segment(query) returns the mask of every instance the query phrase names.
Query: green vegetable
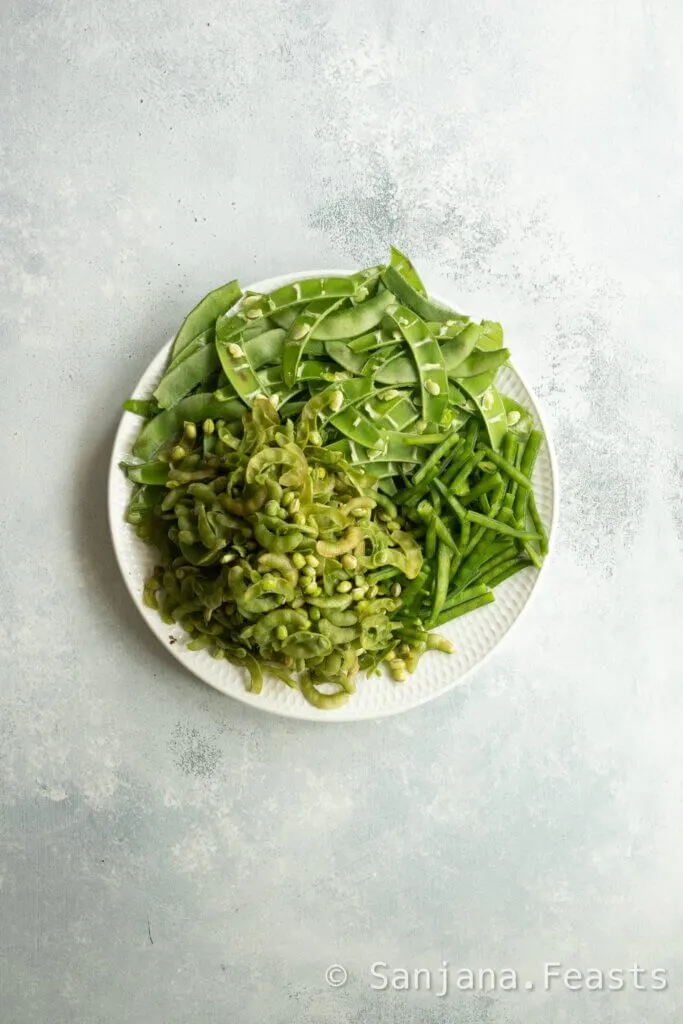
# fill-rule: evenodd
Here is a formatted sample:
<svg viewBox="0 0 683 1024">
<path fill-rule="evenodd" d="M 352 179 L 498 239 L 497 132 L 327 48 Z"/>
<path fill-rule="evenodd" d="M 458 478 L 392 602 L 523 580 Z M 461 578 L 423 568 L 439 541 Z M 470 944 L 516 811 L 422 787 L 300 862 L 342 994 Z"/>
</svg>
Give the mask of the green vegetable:
<svg viewBox="0 0 683 1024">
<path fill-rule="evenodd" d="M 145 419 L 130 460 L 120 465 L 134 486 L 125 518 L 157 552 L 157 566 L 144 588 L 144 600 L 168 622 L 180 622 L 189 636 L 188 647 L 245 666 L 253 694 L 262 690 L 264 672 L 295 688 L 318 709 L 337 708 L 353 695 L 357 671 L 373 672 L 385 663 L 396 682 L 403 682 L 428 650 L 450 652 L 452 645 L 429 630 L 494 600 L 493 588 L 527 565 L 540 566 L 548 549 L 548 536 L 535 504 L 531 478 L 542 440 L 529 411 L 496 388 L 497 371 L 509 360 L 501 326 L 493 321 L 475 322 L 432 301 L 408 257 L 392 247 L 389 265 L 370 267 L 346 277 L 303 279 L 266 294 L 242 293 L 236 281 L 214 290 L 190 313 L 176 337 L 166 369 L 149 399 L 130 399 L 123 407 Z"/>
</svg>

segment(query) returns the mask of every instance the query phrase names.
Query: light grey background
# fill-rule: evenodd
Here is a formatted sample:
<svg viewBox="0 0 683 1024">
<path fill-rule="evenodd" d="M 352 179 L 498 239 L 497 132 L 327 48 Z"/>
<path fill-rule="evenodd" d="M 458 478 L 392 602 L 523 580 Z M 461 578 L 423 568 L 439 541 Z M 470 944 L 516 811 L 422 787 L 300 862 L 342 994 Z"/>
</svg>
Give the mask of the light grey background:
<svg viewBox="0 0 683 1024">
<path fill-rule="evenodd" d="M 674 1024 L 683 1012 L 681 646 L 683 462 L 681 258 L 683 254 L 681 6 L 659 0 L 315 2 L 5 0 L 0 17 L 2 45 L 0 476 L 0 1018 L 3 1024 L 240 1024 L 407 1022 L 499 1024 Z M 343 728 L 282 721 L 250 711 L 195 682 L 147 632 L 117 577 L 105 521 L 105 472 L 120 402 L 190 305 L 209 288 L 237 273 L 245 282 L 295 268 L 381 260 L 391 239 L 408 250 L 432 282 L 440 274 L 455 299 L 505 323 L 519 339 L 514 355 L 546 406 L 559 454 L 563 499 L 555 562 L 527 618 L 467 686 L 405 717 Z M 541 965 L 668 968 L 668 992 L 458 994 L 371 992 L 370 964 L 438 968 L 444 958 L 455 967 L 516 967 L 522 980 L 541 978 Z M 323 970 L 337 961 L 350 971 L 346 987 L 330 990 Z"/>
</svg>

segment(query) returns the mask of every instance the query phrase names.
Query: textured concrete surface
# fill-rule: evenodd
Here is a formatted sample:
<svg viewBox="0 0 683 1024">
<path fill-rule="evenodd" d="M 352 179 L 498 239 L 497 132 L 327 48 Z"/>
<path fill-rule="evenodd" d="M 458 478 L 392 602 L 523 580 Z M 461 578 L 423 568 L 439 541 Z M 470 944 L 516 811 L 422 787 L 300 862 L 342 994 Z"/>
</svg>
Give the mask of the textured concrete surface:
<svg viewBox="0 0 683 1024">
<path fill-rule="evenodd" d="M 683 509 L 681 303 L 683 110 L 680 3 L 594 0 L 563 4 L 520 0 L 336 3 L 325 0 L 57 2 L 22 0 L 2 5 L 1 295 L 0 682 L 0 1018 L 4 1024 L 242 1024 L 408 1022 L 499 1024 L 674 1024 L 683 1013 L 681 642 Z M 541 599 L 488 665 L 463 689 L 406 717 L 336 729 L 282 721 L 250 712 L 197 683 L 146 633 L 116 574 L 105 522 L 105 470 L 119 403 L 192 301 L 229 274 L 252 280 L 296 267 L 363 263 L 383 257 L 389 239 L 401 244 L 469 306 L 503 320 L 520 338 L 516 359 L 546 403 L 558 450 L 564 496 L 556 557 Z M 575 992 L 456 992 L 372 991 L 371 963 L 437 970 L 444 959 L 455 968 L 516 968 L 522 980 L 540 979 L 544 961 L 575 967 L 668 969 L 667 991 Z M 333 962 L 347 967 L 347 985 L 329 988 L 323 972 Z"/>
</svg>

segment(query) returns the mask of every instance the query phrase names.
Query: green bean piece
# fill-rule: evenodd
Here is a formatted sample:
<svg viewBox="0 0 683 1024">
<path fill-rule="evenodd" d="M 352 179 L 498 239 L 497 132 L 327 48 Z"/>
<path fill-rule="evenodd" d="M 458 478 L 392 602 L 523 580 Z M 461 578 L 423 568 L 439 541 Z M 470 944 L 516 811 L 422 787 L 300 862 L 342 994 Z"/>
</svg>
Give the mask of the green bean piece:
<svg viewBox="0 0 683 1024">
<path fill-rule="evenodd" d="M 451 431 L 442 441 L 439 445 L 415 474 L 413 478 L 413 484 L 418 485 L 433 469 L 438 468 L 448 455 L 462 443 L 462 438 L 457 432 Z"/>
<path fill-rule="evenodd" d="M 444 522 L 436 513 L 433 507 L 428 502 L 422 501 L 416 510 L 418 514 L 426 523 L 434 525 L 436 537 L 454 553 L 458 556 L 459 552 L 458 546 Z"/>
<path fill-rule="evenodd" d="M 437 477 L 433 483 L 438 492 L 462 524 L 467 521 L 467 510 L 464 506 L 441 480 Z"/>
<path fill-rule="evenodd" d="M 209 328 L 213 328 L 217 318 L 231 308 L 240 298 L 242 291 L 237 281 L 233 280 L 206 295 L 189 314 L 183 323 L 175 338 L 172 348 L 171 359 L 175 360 L 187 345 Z"/>
<path fill-rule="evenodd" d="M 449 491 L 453 494 L 462 497 L 468 492 L 468 481 L 471 474 L 485 457 L 485 452 L 480 449 L 468 458 L 454 479 L 449 486 Z"/>
<path fill-rule="evenodd" d="M 534 528 L 540 541 L 540 548 L 541 554 L 545 556 L 548 552 L 549 544 L 548 535 L 537 508 L 535 497 L 533 491 L 529 491 L 528 506 L 531 516 Z"/>
<path fill-rule="evenodd" d="M 494 532 L 528 541 L 540 539 L 540 534 L 536 533 L 529 533 L 525 531 L 514 528 L 498 520 L 497 520 L 468 509 L 467 515 L 467 519 L 471 522 L 481 525 Z"/>
<path fill-rule="evenodd" d="M 386 317 L 400 332 L 410 348 L 419 376 L 423 416 L 425 420 L 439 422 L 445 410 L 448 399 L 448 382 L 442 353 L 438 343 L 428 330 L 424 322 L 405 306 L 395 305 L 387 308 Z"/>
<path fill-rule="evenodd" d="M 519 470 L 530 482 L 534 467 L 543 442 L 543 436 L 538 430 L 531 430 L 520 463 Z M 515 518 L 520 521 L 524 520 L 526 512 L 528 496 L 532 493 L 529 489 L 518 488 L 514 501 L 513 508 Z"/>
<path fill-rule="evenodd" d="M 444 605 L 443 611 L 447 611 L 480 596 L 488 593 L 490 589 L 485 583 L 480 583 L 449 596 Z"/>
<path fill-rule="evenodd" d="M 488 586 L 493 589 L 503 583 L 504 581 L 532 564 L 531 560 L 523 560 L 516 558 L 500 566 L 496 572 L 491 578 L 487 578 Z"/>
<path fill-rule="evenodd" d="M 447 545 L 441 542 L 438 549 L 437 558 L 437 574 L 431 613 L 426 625 L 428 629 L 433 628 L 441 613 L 447 597 L 450 578 L 450 566 L 453 553 Z"/>
<path fill-rule="evenodd" d="M 471 504 L 483 495 L 497 489 L 502 482 L 502 478 L 499 473 L 493 473 L 485 476 L 461 497 L 461 501 L 463 505 L 467 505 Z"/>
<path fill-rule="evenodd" d="M 490 591 L 470 600 L 454 606 L 440 615 L 435 624 L 437 628 L 455 619 L 460 617 L 488 604 L 492 603 L 495 599 L 494 592 Z"/>
<path fill-rule="evenodd" d="M 510 478 L 518 483 L 521 488 L 531 491 L 532 485 L 529 477 L 519 470 L 511 463 L 502 457 L 499 453 L 484 445 L 483 449 L 488 459 L 492 462 Z"/>
</svg>

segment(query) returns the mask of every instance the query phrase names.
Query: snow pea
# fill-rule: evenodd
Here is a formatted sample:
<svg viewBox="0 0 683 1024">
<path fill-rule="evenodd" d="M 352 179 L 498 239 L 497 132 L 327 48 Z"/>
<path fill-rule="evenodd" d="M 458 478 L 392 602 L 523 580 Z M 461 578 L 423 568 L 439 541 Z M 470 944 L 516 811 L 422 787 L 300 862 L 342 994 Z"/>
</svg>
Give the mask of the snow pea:
<svg viewBox="0 0 683 1024">
<path fill-rule="evenodd" d="M 419 292 L 401 272 L 395 266 L 390 264 L 382 274 L 382 280 L 388 290 L 393 293 L 402 305 L 417 314 L 424 321 L 446 322 L 456 316 L 453 311 L 434 302 Z"/>
<path fill-rule="evenodd" d="M 391 292 L 383 291 L 355 306 L 338 312 L 334 312 L 311 328 L 311 337 L 326 341 L 333 341 L 353 338 L 367 333 L 379 324 L 387 308 L 396 301 Z"/>
<path fill-rule="evenodd" d="M 219 360 L 214 344 L 207 343 L 169 369 L 162 378 L 153 394 L 160 408 L 167 409 L 173 406 L 195 388 L 217 371 L 219 367 Z M 188 346 L 181 354 L 187 352 Z"/>
<path fill-rule="evenodd" d="M 262 317 L 270 317 L 278 321 L 278 317 L 281 312 L 293 306 L 307 306 L 316 300 L 349 298 L 353 297 L 358 288 L 358 284 L 352 277 L 332 277 L 328 278 L 310 278 L 288 284 L 266 295 L 252 294 L 244 298 L 239 308 L 235 312 L 229 311 L 216 321 L 216 335 L 227 340 L 242 333 L 243 329 Z"/>
<path fill-rule="evenodd" d="M 416 292 L 423 296 L 427 295 L 426 289 L 410 259 L 397 248 L 391 245 L 390 250 L 390 264 L 410 285 Z"/>
<path fill-rule="evenodd" d="M 504 338 L 503 329 L 500 323 L 492 321 L 484 320 L 481 323 L 481 333 L 477 344 L 477 348 L 482 351 L 491 351 L 501 349 L 504 343 Z"/>
<path fill-rule="evenodd" d="M 290 388 L 297 378 L 297 373 L 302 356 L 309 340 L 315 332 L 342 304 L 343 298 L 331 304 L 325 303 L 322 309 L 320 303 L 312 303 L 301 311 L 288 329 L 284 342 L 282 364 L 284 382 Z"/>
<path fill-rule="evenodd" d="M 169 469 L 168 463 L 156 460 L 135 464 L 130 464 L 123 462 L 118 464 L 124 471 L 130 481 L 139 484 L 161 485 L 165 483 L 168 477 Z"/>
<path fill-rule="evenodd" d="M 448 400 L 448 380 L 442 354 L 438 343 L 429 332 L 424 322 L 404 306 L 396 305 L 388 308 L 386 312 L 387 319 L 398 328 L 409 346 L 417 368 L 420 384 L 423 418 L 427 421 L 440 422 Z"/>
<path fill-rule="evenodd" d="M 475 351 L 459 363 L 451 375 L 459 380 L 465 378 L 476 377 L 489 372 L 494 371 L 509 360 L 510 354 L 508 349 L 503 348 L 493 351 Z"/>
<path fill-rule="evenodd" d="M 286 331 L 281 328 L 276 327 L 250 338 L 246 337 L 247 332 L 243 333 L 242 345 L 253 370 L 256 371 L 265 366 L 281 364 L 283 347 Z"/>
<path fill-rule="evenodd" d="M 456 385 L 473 400 L 483 420 L 492 448 L 498 450 L 507 431 L 507 418 L 502 398 L 493 384 L 495 371 L 489 371 L 478 376 L 466 378 L 457 378 Z"/>
<path fill-rule="evenodd" d="M 175 359 L 189 343 L 215 324 L 217 318 L 236 303 L 242 295 L 242 290 L 237 280 L 233 280 L 219 287 L 204 297 L 187 316 L 176 336 L 172 347 L 171 360 Z"/>
<path fill-rule="evenodd" d="M 196 423 L 209 419 L 233 420 L 239 417 L 244 407 L 235 399 L 220 401 L 210 393 L 197 393 L 182 399 L 173 407 L 160 413 L 146 423 L 133 447 L 134 454 L 139 458 L 145 460 L 151 459 L 161 447 L 170 442 L 182 430 L 184 421 Z"/>
</svg>

